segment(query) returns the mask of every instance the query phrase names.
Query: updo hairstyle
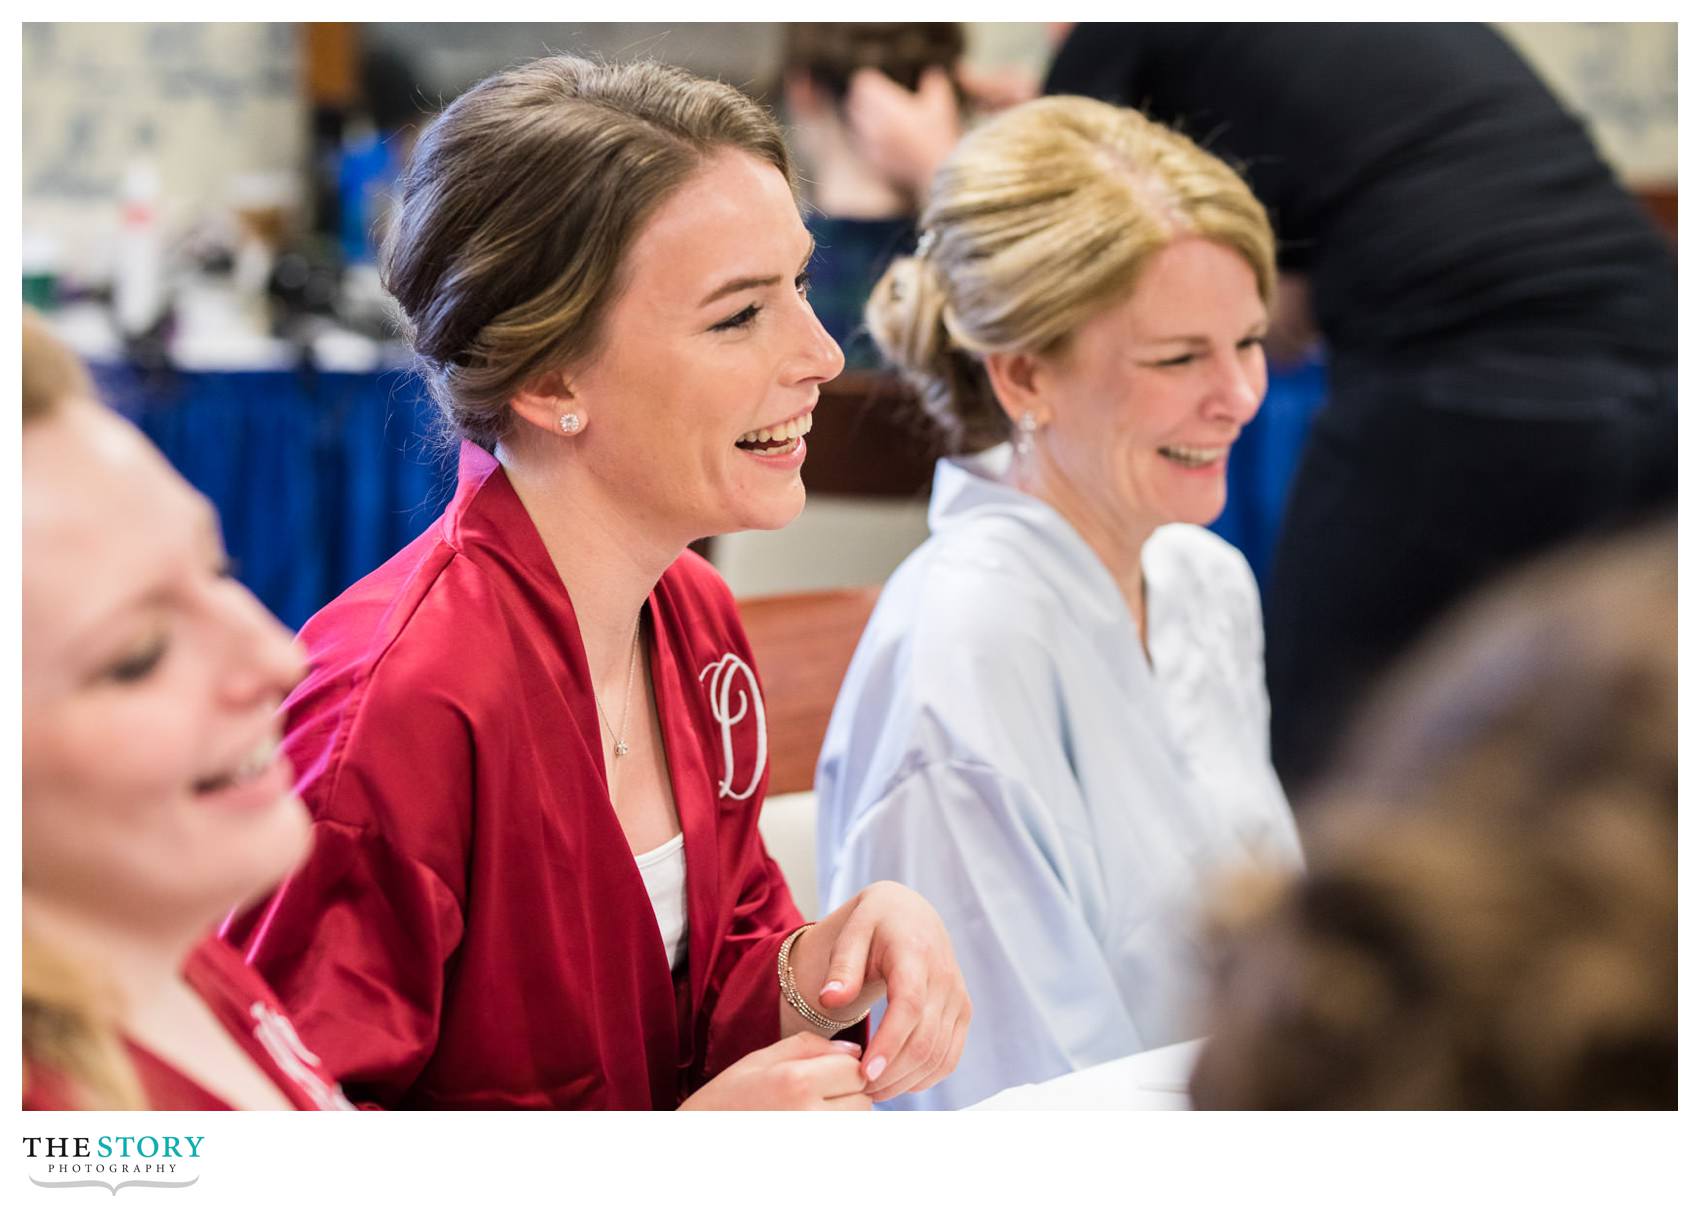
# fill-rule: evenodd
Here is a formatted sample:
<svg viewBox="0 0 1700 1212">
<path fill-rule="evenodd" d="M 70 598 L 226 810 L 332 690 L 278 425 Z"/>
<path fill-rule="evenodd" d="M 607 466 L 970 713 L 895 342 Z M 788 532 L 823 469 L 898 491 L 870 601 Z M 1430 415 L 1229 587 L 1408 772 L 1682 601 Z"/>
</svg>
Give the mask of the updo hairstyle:
<svg viewBox="0 0 1700 1212">
<path fill-rule="evenodd" d="M 1056 353 L 1096 312 L 1129 294 L 1148 258 L 1181 236 L 1200 235 L 1239 252 L 1253 269 L 1264 305 L 1272 302 L 1275 276 L 1274 237 L 1264 209 L 1234 170 L 1180 134 L 1134 111 L 1081 97 L 1049 97 L 1015 106 L 967 135 L 938 170 L 928 191 L 917 255 L 897 258 L 876 285 L 865 312 L 871 334 L 884 356 L 917 389 L 923 408 L 957 453 L 974 453 L 1010 439 L 1012 425 L 994 395 L 980 359 L 990 352 Z"/>
<path fill-rule="evenodd" d="M 459 436 L 491 449 L 513 423 L 509 399 L 534 377 L 592 356 L 608 309 L 621 288 L 620 270 L 631 243 L 658 206 L 716 151 L 735 148 L 771 164 L 792 181 L 790 161 L 778 126 L 761 106 L 728 85 L 699 78 L 659 63 L 598 64 L 565 55 L 540 59 L 489 77 L 458 97 L 423 131 L 399 185 L 397 204 L 381 257 L 382 281 L 401 307 L 403 326 L 434 398 Z"/>
</svg>

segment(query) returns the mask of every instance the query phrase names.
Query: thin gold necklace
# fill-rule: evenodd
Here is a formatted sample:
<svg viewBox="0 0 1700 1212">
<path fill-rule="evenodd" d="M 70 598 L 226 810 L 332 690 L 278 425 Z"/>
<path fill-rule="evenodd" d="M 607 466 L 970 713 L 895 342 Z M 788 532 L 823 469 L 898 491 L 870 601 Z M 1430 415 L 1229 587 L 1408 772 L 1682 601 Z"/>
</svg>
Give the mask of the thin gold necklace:
<svg viewBox="0 0 1700 1212">
<path fill-rule="evenodd" d="M 625 738 L 629 717 L 633 683 L 639 648 L 639 639 L 641 632 L 641 612 L 634 622 L 633 637 L 620 730 L 614 729 L 602 707 L 599 696 L 593 695 L 600 716 L 614 743 L 614 758 L 621 758 L 629 754 L 629 746 Z"/>
</svg>

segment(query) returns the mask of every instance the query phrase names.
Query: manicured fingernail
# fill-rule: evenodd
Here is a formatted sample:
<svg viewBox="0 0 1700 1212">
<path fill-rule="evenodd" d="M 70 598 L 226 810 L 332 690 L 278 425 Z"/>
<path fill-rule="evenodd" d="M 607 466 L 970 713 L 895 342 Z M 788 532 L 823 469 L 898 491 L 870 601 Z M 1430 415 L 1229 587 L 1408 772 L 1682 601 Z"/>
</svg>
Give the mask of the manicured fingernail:
<svg viewBox="0 0 1700 1212">
<path fill-rule="evenodd" d="M 830 980 L 823 986 L 821 991 L 822 995 L 831 993 L 840 992 L 845 988 L 844 982 L 837 980 Z"/>
<path fill-rule="evenodd" d="M 867 1065 L 867 1080 L 871 1082 L 876 1081 L 885 1069 L 887 1063 L 885 1057 L 876 1057 Z"/>
<path fill-rule="evenodd" d="M 846 1040 L 831 1040 L 832 1046 L 845 1052 L 852 1054 L 860 1054 L 861 1050 L 861 1046 L 854 1041 Z"/>
</svg>

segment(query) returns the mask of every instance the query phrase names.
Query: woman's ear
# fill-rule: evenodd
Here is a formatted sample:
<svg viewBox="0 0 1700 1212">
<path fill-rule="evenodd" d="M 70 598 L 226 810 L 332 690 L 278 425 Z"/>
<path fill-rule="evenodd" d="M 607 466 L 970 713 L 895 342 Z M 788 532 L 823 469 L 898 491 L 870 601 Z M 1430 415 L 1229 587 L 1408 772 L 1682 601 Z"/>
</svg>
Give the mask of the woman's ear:
<svg viewBox="0 0 1700 1212">
<path fill-rule="evenodd" d="M 589 421 L 583 401 L 575 394 L 564 371 L 547 371 L 529 381 L 511 397 L 510 404 L 516 416 L 537 428 L 558 436 L 575 436 Z"/>
<path fill-rule="evenodd" d="M 983 364 L 989 381 L 1000 406 L 1014 425 L 1024 416 L 1031 415 L 1041 425 L 1050 420 L 1052 402 L 1047 391 L 1048 377 L 1041 359 L 1031 353 L 1007 353 L 996 352 L 983 355 Z"/>
</svg>

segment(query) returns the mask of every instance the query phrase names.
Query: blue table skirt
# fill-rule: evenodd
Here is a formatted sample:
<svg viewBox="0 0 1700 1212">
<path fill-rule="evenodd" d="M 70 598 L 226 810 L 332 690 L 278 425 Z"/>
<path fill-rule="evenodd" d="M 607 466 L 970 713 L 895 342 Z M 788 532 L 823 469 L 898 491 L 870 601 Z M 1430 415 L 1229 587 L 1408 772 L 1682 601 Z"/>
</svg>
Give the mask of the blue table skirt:
<svg viewBox="0 0 1700 1212">
<path fill-rule="evenodd" d="M 102 365 L 94 368 L 105 397 L 140 425 L 171 461 L 217 507 L 239 578 L 287 625 L 298 629 L 314 611 L 419 534 L 453 494 L 455 447 L 439 439 L 435 411 L 420 380 L 405 370 L 360 374 L 279 371 L 145 372 L 129 366 Z M 1323 366 L 1315 363 L 1271 375 L 1268 398 L 1256 419 L 1246 428 L 1230 459 L 1228 506 L 1213 529 L 1244 551 L 1261 585 L 1265 587 L 1287 489 L 1326 385 Z"/>
<path fill-rule="evenodd" d="M 107 400 L 140 425 L 178 470 L 216 506 L 239 578 L 287 625 L 298 629 L 313 612 L 421 532 L 449 499 L 454 483 L 455 451 L 434 438 L 436 413 L 420 380 L 404 371 L 363 374 L 276 372 L 145 372 L 129 366 L 96 366 L 96 377 Z"/>
<path fill-rule="evenodd" d="M 1290 484 L 1297 468 L 1313 417 L 1325 401 L 1327 385 L 1326 366 L 1319 360 L 1288 368 L 1270 369 L 1268 393 L 1258 414 L 1243 431 L 1229 458 L 1227 505 L 1223 513 L 1211 529 L 1240 549 L 1250 564 L 1266 602 L 1273 555 Z"/>
</svg>

